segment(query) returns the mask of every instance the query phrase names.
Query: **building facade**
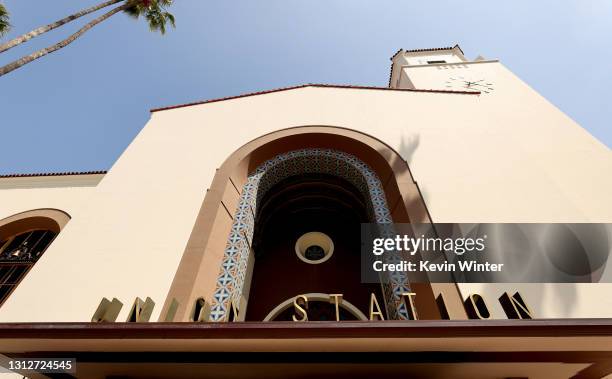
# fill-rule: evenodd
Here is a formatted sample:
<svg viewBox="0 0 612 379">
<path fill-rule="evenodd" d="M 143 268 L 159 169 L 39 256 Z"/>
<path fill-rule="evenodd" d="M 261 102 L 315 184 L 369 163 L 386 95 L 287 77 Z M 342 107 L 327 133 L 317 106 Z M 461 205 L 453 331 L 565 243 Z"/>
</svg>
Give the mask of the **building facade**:
<svg viewBox="0 0 612 379">
<path fill-rule="evenodd" d="M 611 151 L 496 60 L 480 57 L 468 61 L 460 47 L 399 51 L 393 56 L 388 88 L 326 85 L 303 85 L 152 110 L 148 123 L 108 172 L 25 175 L 6 175 L 0 178 L 0 349 L 5 357 L 76 356 L 79 377 L 270 377 L 407 375 L 415 377 L 458 377 L 601 378 L 612 373 L 612 284 L 434 283 L 419 279 L 384 287 L 360 282 L 359 231 L 360 223 L 612 223 L 612 158 Z M 508 312 L 502 299 L 505 293 L 513 305 L 528 304 L 529 313 Z M 400 295 L 406 292 L 416 293 L 413 299 Z M 602 276 L 612 276 L 608 266 Z"/>
</svg>

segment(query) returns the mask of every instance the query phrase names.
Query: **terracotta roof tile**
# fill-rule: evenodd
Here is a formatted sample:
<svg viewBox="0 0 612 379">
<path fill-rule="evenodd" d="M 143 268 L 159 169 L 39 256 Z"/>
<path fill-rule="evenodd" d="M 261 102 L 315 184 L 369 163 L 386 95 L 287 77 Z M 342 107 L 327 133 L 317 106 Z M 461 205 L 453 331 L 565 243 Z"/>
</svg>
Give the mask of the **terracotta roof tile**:
<svg viewBox="0 0 612 379">
<path fill-rule="evenodd" d="M 388 87 L 391 88 L 391 83 L 392 77 L 394 66 L 394 61 L 391 65 L 389 73 Z M 393 59 L 393 58 L 394 57 L 390 58 Z"/>
<path fill-rule="evenodd" d="M 417 49 L 405 50 L 406 53 L 421 52 L 436 51 L 451 50 L 455 48 L 457 48 L 462 52 L 460 53 L 465 54 L 458 44 L 453 45 L 455 46 L 449 47 L 429 48 L 421 49 Z"/>
<path fill-rule="evenodd" d="M 91 175 L 106 174 L 108 171 L 99 170 L 97 171 L 71 172 L 60 172 L 38 173 L 24 173 L 2 174 L 1 173 L 0 178 L 14 178 L 35 177 L 59 176 L 66 176 L 87 175 Z"/>
<path fill-rule="evenodd" d="M 150 109 L 150 112 L 155 112 L 191 106 L 211 103 L 241 98 L 291 90 L 309 87 L 324 88 L 356 89 L 379 90 L 413 92 L 438 93 L 457 94 L 479 95 L 481 93 L 477 91 L 457 91 L 428 89 L 398 89 L 385 87 L 367 86 L 345 85 L 319 84 L 307 84 L 295 86 L 285 87 L 233 96 L 206 100 L 187 103 L 170 106 Z"/>
</svg>

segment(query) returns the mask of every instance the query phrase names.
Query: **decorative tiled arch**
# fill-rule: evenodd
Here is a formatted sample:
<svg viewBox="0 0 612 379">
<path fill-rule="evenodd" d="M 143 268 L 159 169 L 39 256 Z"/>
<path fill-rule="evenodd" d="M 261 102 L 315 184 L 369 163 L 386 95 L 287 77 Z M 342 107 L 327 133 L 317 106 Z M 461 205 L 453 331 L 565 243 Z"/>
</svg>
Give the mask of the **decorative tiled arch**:
<svg viewBox="0 0 612 379">
<path fill-rule="evenodd" d="M 239 305 L 249 260 L 254 258 L 250 248 L 253 237 L 255 217 L 258 205 L 263 195 L 276 184 L 286 178 L 297 175 L 311 173 L 318 173 L 334 175 L 349 181 L 367 198 L 367 210 L 371 220 L 379 224 L 392 224 L 392 219 L 380 180 L 376 174 L 368 165 L 352 155 L 337 150 L 313 148 L 291 151 L 277 156 L 265 162 L 249 175 L 242 191 L 225 251 L 213 298 L 210 321 L 224 321 L 232 301 Z M 389 317 L 396 319 L 408 318 L 406 307 L 401 298 L 402 292 L 409 292 L 406 277 L 395 275 L 383 281 L 383 289 Z"/>
</svg>

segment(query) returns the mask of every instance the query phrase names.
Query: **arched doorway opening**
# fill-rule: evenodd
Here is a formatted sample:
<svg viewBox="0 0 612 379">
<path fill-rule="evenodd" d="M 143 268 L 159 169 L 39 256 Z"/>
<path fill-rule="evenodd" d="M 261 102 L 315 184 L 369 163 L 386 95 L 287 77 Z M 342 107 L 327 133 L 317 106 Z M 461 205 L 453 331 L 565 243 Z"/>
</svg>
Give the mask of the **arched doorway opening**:
<svg viewBox="0 0 612 379">
<path fill-rule="evenodd" d="M 70 218 L 67 214 L 61 211 L 52 209 L 39 209 L 16 214 L 0 221 L 0 306 L 5 302 L 48 248 Z"/>
<path fill-rule="evenodd" d="M 380 284 L 360 283 L 360 224 L 371 222 L 387 223 L 391 221 L 379 181 L 367 166 L 354 157 L 334 150 L 318 149 L 307 149 L 282 154 L 265 163 L 250 176 L 255 179 L 249 181 L 245 187 L 252 186 L 258 190 L 249 195 L 246 188 L 242 197 L 249 205 L 248 212 L 255 211 L 255 217 L 252 241 L 246 240 L 241 246 L 251 246 L 250 252 L 244 252 L 253 262 L 237 263 L 247 269 L 253 264 L 251 279 L 249 284 L 240 283 L 240 274 L 235 280 L 234 290 L 242 289 L 241 295 L 235 293 L 235 299 L 246 299 L 246 321 L 262 321 L 271 309 L 288 297 L 311 292 L 323 292 L 340 293 L 357 304 L 358 308 L 366 313 L 371 292 L 382 300 L 383 296 Z M 238 215 L 236 229 L 239 234 L 242 227 L 244 237 L 248 239 L 251 220 L 248 214 Z M 230 253 L 229 259 L 233 259 L 231 249 L 237 245 L 229 241 Z M 213 316 L 219 310 L 213 307 Z M 222 269 L 222 276 L 229 271 Z"/>
<path fill-rule="evenodd" d="M 314 148 L 289 151 L 278 155 L 264 162 L 251 173 L 243 187 L 228 240 L 213 299 L 210 317 L 212 321 L 232 320 L 232 310 L 244 317 L 248 311 L 250 321 L 259 321 L 273 306 L 286 297 L 304 292 L 332 290 L 342 293 L 348 292 L 364 303 L 361 309 L 367 309 L 368 294 L 373 293 L 384 300 L 387 317 L 397 319 L 408 318 L 408 312 L 400 297 L 401 293 L 410 292 L 407 277 L 400 275 L 386 278 L 378 285 L 360 283 L 360 224 L 365 223 L 390 224 L 392 220 L 380 179 L 370 167 L 355 156 L 338 150 Z M 303 264 L 309 260 L 306 255 L 315 249 L 324 254 L 321 243 L 304 247 L 302 259 L 289 253 L 301 234 L 323 233 L 336 239 L 338 255 L 322 263 L 324 256 L 317 259 L 321 264 Z M 255 254 L 260 255 L 265 263 L 256 263 Z M 255 297 L 255 306 L 248 307 L 251 297 Z M 257 290 L 250 296 L 252 286 Z M 258 239 L 253 238 L 258 231 Z"/>
</svg>

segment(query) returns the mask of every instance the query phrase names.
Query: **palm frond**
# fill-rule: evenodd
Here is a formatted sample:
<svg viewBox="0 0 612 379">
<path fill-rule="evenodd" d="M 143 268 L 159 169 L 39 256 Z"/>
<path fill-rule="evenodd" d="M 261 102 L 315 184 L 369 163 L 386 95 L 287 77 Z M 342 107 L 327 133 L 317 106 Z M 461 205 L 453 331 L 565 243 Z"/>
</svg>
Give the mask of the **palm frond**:
<svg viewBox="0 0 612 379">
<path fill-rule="evenodd" d="M 169 22 L 172 27 L 175 28 L 176 28 L 175 16 L 168 12 L 166 12 L 164 13 L 166 18 Z"/>
<path fill-rule="evenodd" d="M 9 21 L 9 13 L 5 6 L 4 5 L 0 3 L 0 37 L 3 37 L 10 30 L 11 26 L 11 25 Z"/>
<path fill-rule="evenodd" d="M 137 19 L 142 16 L 146 19 L 150 30 L 153 31 L 159 31 L 162 35 L 166 33 L 166 27 L 169 23 L 174 29 L 176 26 L 175 17 L 165 9 L 173 4 L 173 0 L 129 0 L 134 4 L 125 11 L 130 16 Z"/>
</svg>

